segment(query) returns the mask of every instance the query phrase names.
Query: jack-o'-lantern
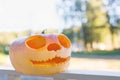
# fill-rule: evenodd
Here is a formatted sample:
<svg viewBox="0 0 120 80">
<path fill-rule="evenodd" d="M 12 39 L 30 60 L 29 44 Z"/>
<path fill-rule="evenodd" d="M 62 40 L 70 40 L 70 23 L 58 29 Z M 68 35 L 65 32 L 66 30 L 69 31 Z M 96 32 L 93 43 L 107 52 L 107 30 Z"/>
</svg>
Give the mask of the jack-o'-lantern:
<svg viewBox="0 0 120 80">
<path fill-rule="evenodd" d="M 30 74 L 34 75 L 43 74 L 52 74 L 61 72 L 66 70 L 69 64 L 69 62 L 71 54 L 71 43 L 70 41 L 65 35 L 61 34 L 43 34 L 39 35 L 34 35 L 27 37 L 21 38 L 14 41 L 10 46 L 10 48 L 9 53 L 11 62 L 13 66 L 17 72 L 21 72 L 25 74 Z"/>
</svg>

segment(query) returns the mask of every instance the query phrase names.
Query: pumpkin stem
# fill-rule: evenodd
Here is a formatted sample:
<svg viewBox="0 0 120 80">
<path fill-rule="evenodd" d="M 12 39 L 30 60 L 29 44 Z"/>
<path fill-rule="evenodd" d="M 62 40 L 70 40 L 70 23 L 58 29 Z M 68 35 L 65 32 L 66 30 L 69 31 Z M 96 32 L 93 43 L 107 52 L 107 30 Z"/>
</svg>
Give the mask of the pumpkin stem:
<svg viewBox="0 0 120 80">
<path fill-rule="evenodd" d="M 47 30 L 47 29 L 45 29 L 40 33 L 45 34 Z"/>
</svg>

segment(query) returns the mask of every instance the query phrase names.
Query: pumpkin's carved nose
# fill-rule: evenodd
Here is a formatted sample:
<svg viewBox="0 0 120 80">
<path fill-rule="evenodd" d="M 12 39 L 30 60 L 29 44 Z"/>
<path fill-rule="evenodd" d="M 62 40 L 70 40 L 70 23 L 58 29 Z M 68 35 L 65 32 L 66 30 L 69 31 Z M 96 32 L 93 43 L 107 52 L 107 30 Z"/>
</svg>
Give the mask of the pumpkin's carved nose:
<svg viewBox="0 0 120 80">
<path fill-rule="evenodd" d="M 46 44 L 46 39 L 42 36 L 34 35 L 36 36 L 29 37 L 26 41 L 27 46 L 29 46 L 31 48 L 35 49 L 39 49 L 45 46 Z"/>
<path fill-rule="evenodd" d="M 50 44 L 49 44 L 47 48 L 49 52 L 50 51 L 56 51 L 61 49 L 61 47 L 56 43 L 52 43 Z"/>
</svg>

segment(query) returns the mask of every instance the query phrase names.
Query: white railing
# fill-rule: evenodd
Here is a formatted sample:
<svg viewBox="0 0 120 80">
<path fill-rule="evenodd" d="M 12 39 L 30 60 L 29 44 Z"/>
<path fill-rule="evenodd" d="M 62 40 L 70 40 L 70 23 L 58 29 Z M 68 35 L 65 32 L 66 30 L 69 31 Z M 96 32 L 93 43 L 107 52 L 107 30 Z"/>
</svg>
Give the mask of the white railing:
<svg viewBox="0 0 120 80">
<path fill-rule="evenodd" d="M 68 71 L 57 74 L 51 75 L 44 75 L 34 76 L 28 75 L 24 75 L 15 71 L 14 70 L 14 69 L 6 67 L 0 67 L 0 80 L 120 80 L 120 72 L 115 72 L 101 71 L 86 71 L 78 70 L 80 71 L 72 70 L 70 71 L 69 69 Z"/>
</svg>

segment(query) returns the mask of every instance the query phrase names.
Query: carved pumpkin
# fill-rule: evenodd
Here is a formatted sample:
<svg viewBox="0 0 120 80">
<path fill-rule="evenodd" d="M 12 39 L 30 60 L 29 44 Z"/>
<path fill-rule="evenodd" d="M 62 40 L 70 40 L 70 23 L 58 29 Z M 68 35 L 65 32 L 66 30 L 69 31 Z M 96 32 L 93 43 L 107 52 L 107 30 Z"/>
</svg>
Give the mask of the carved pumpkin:
<svg viewBox="0 0 120 80">
<path fill-rule="evenodd" d="M 51 74 L 61 72 L 66 70 L 68 66 L 71 54 L 71 43 L 70 41 L 65 35 L 61 34 L 48 34 L 44 35 L 40 34 L 42 35 L 33 35 L 31 36 L 18 39 L 11 44 L 9 53 L 11 62 L 17 72 L 21 72 L 25 74 L 31 74 L 35 75 L 40 74 Z"/>
</svg>

